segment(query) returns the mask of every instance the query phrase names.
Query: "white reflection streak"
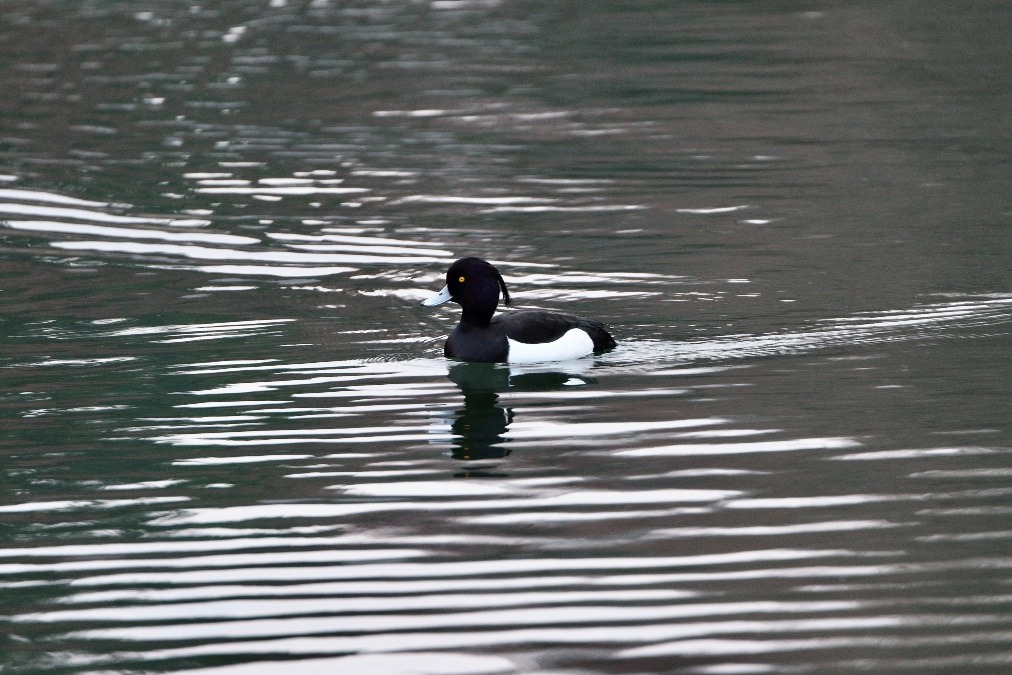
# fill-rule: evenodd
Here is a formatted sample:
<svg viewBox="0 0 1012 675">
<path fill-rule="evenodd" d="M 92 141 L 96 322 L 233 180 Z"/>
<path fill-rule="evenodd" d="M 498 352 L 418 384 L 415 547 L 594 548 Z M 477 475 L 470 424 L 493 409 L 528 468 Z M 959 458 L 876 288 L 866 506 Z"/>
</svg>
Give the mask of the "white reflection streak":
<svg viewBox="0 0 1012 675">
<path fill-rule="evenodd" d="M 260 331 L 294 321 L 294 319 L 270 319 L 268 320 L 255 320 L 202 324 L 184 324 L 153 326 L 138 326 L 120 329 L 103 333 L 104 337 L 128 337 L 148 335 L 157 336 L 169 335 L 154 342 L 163 343 L 170 343 L 255 336 Z"/>
<path fill-rule="evenodd" d="M 375 584 L 377 579 L 383 579 L 388 588 L 406 588 L 410 592 L 418 592 L 417 584 L 441 584 L 440 578 L 464 577 L 469 585 L 477 581 L 497 587 L 502 583 L 497 578 L 480 576 L 484 571 L 475 572 L 475 564 L 436 563 L 425 565 L 402 564 L 395 566 L 366 565 L 262 567 L 228 569 L 224 579 L 220 570 L 177 570 L 169 572 L 132 572 L 71 579 L 67 582 L 72 586 L 122 586 L 133 587 L 149 584 L 187 585 L 249 582 L 264 583 L 321 581 L 337 579 L 339 584 Z M 908 565 L 784 567 L 724 572 L 691 572 L 656 574 L 628 574 L 596 578 L 594 584 L 626 586 L 641 584 L 697 583 L 759 581 L 769 579 L 840 579 L 916 573 L 925 571 L 924 567 L 912 567 Z M 557 561 L 559 566 L 554 572 L 572 574 L 562 561 Z M 858 554 L 837 551 L 815 553 L 837 556 Z M 512 572 L 493 568 L 490 573 L 504 576 Z M 826 557 L 806 552 L 797 559 Z M 957 565 L 955 569 L 978 569 L 973 565 Z M 444 569 L 446 565 L 458 565 L 448 571 Z M 531 580 L 543 578 L 539 576 L 520 578 Z M 454 579 L 454 583 L 461 583 L 460 579 Z"/>
<path fill-rule="evenodd" d="M 745 620 L 640 624 L 631 626 L 611 625 L 596 627 L 575 626 L 500 629 L 487 631 L 403 632 L 348 636 L 309 637 L 221 642 L 139 652 L 120 652 L 107 656 L 89 657 L 95 663 L 113 660 L 150 661 L 232 655 L 275 654 L 293 655 L 368 652 L 409 652 L 417 650 L 476 649 L 530 644 L 587 645 L 597 648 L 603 645 L 638 645 L 713 635 L 755 634 L 765 636 L 777 633 L 837 633 L 841 631 L 870 631 L 876 634 L 870 641 L 881 641 L 882 629 L 948 625 L 938 620 L 920 615 L 889 615 L 866 617 Z M 976 641 L 1007 643 L 1008 633 L 1004 631 L 976 636 Z M 982 624 L 980 617 L 952 617 L 962 625 Z M 963 643 L 974 642 L 969 636 Z"/>
<path fill-rule="evenodd" d="M 361 633 L 446 628 L 495 628 L 507 625 L 548 626 L 562 624 L 574 625 L 605 622 L 618 623 L 643 622 L 741 614 L 773 614 L 847 611 L 860 608 L 860 603 L 847 601 L 787 602 L 771 601 L 754 602 L 622 607 L 584 605 L 539 607 L 537 611 L 519 609 L 416 615 L 365 615 L 301 618 L 240 620 L 209 623 L 193 623 L 157 626 L 133 626 L 73 631 L 64 637 L 71 639 L 106 639 L 132 641 L 204 639 L 215 637 L 255 637 L 333 633 Z"/>
<path fill-rule="evenodd" d="M 241 447 L 252 446 L 334 444 L 356 444 L 399 441 L 424 441 L 451 440 L 452 434 L 448 431 L 427 428 L 415 433 L 400 433 L 395 430 L 385 429 L 375 435 L 343 437 L 315 436 L 309 435 L 302 437 L 278 437 L 274 434 L 266 434 L 268 438 L 233 440 L 223 439 L 211 441 L 206 441 L 196 438 L 184 441 L 153 439 L 155 443 L 169 443 L 176 446 Z M 226 458 L 207 458 L 209 463 L 241 463 L 241 460 L 233 462 Z M 261 461 L 271 461 L 269 458 Z"/>
<path fill-rule="evenodd" d="M 224 234 L 185 231 L 175 232 L 148 229 L 120 228 L 105 226 L 67 223 L 52 221 L 31 221 L 9 220 L 1 223 L 12 229 L 38 231 L 50 233 L 72 234 L 140 239 L 154 239 L 167 241 L 194 242 L 229 245 L 247 245 L 261 243 L 259 239 L 243 236 Z"/>
<path fill-rule="evenodd" d="M 641 210 L 649 208 L 643 205 L 594 205 L 572 206 L 536 205 L 532 206 L 500 206 L 481 210 L 480 212 L 485 214 L 518 212 L 523 213 L 564 212 L 607 212 Z"/>
<path fill-rule="evenodd" d="M 450 653 L 444 650 L 435 653 L 416 652 L 393 654 L 357 654 L 309 659 L 300 659 L 294 663 L 288 659 L 281 661 L 267 661 L 259 660 L 255 663 L 226 666 L 221 671 L 217 668 L 179 671 L 180 675 L 260 675 L 283 672 L 294 667 L 301 675 L 332 675 L 336 673 L 367 673 L 371 675 L 433 674 L 446 675 L 489 675 L 518 672 L 518 666 L 506 657 Z M 434 0 L 432 9 L 439 9 L 439 0 Z"/>
<path fill-rule="evenodd" d="M 1002 454 L 1007 454 L 1009 450 L 987 447 L 973 446 L 969 447 L 955 447 L 875 451 L 836 456 L 828 459 L 837 460 L 880 460 L 913 459 L 942 456 L 964 456 Z"/>
<path fill-rule="evenodd" d="M 739 454 L 757 452 L 781 452 L 807 450 L 828 450 L 860 446 L 861 442 L 848 438 L 810 438 L 775 441 L 768 441 L 745 443 L 703 444 L 682 444 L 617 451 L 613 453 L 618 456 L 637 457 L 668 456 L 697 456 Z"/>
<path fill-rule="evenodd" d="M 708 639 L 682 640 L 626 650 L 619 653 L 618 657 L 641 658 L 665 656 L 734 655 L 781 653 L 790 651 L 860 649 L 863 653 L 869 649 L 908 649 L 916 647 L 936 647 L 942 642 L 965 645 L 976 644 L 1007 644 L 1012 635 L 1008 630 L 981 633 L 953 634 L 943 636 L 906 636 L 886 638 L 880 635 L 853 637 L 833 637 L 821 636 L 817 638 L 788 640 L 763 638 L 758 640 L 728 639 Z M 979 659 L 976 653 L 959 662 L 970 671 L 986 662 Z M 923 670 L 913 672 L 930 672 L 941 664 L 936 658 L 920 662 Z M 1012 657 L 1003 657 L 1000 663 L 1012 663 Z M 967 623 L 983 623 L 972 616 Z M 912 661 L 901 661 L 905 666 Z M 864 661 L 864 665 L 875 662 Z"/>
<path fill-rule="evenodd" d="M 357 496 L 387 498 L 392 497 L 444 497 L 448 498 L 459 497 L 521 495 L 525 492 L 508 485 L 491 483 L 471 482 L 422 481 L 417 480 L 404 482 L 385 482 L 330 486 L 330 489 L 338 489 L 349 495 Z"/>
<path fill-rule="evenodd" d="M 960 469 L 946 470 L 940 469 L 911 473 L 909 477 L 914 478 L 948 479 L 957 478 L 990 478 L 1007 479 L 1012 478 L 1012 468 L 1004 467 L 983 467 L 972 469 Z"/>
<path fill-rule="evenodd" d="M 164 480 L 153 480 L 127 484 L 115 484 L 102 486 L 101 489 L 107 491 L 121 491 L 147 489 L 160 489 L 186 483 L 187 481 L 183 479 L 166 479 Z M 0 557 L 4 556 L 6 552 L 0 548 Z M 31 549 L 18 549 L 21 550 L 33 550 Z"/>
<path fill-rule="evenodd" d="M 220 386 L 212 389 L 191 391 L 190 394 L 200 396 L 228 394 L 239 391 L 247 392 L 254 391 L 274 391 L 284 387 L 303 387 L 310 385 L 332 384 L 352 381 L 355 382 L 373 379 L 389 379 L 389 373 L 368 375 L 360 374 L 339 375 L 328 377 L 315 377 L 302 379 L 274 380 L 236 383 Z M 347 387 L 341 390 L 347 392 L 355 392 L 360 395 L 366 390 L 397 391 L 402 389 L 404 394 L 412 390 L 416 393 L 438 393 L 451 390 L 448 385 L 417 383 L 415 384 L 390 385 Z M 333 391 L 314 394 L 296 394 L 303 396 L 339 396 L 340 392 Z M 412 374 L 404 373 L 404 376 L 431 377 L 431 373 Z"/>
<path fill-rule="evenodd" d="M 852 495 L 841 495 L 802 497 L 734 499 L 727 502 L 725 507 L 735 509 L 801 509 L 859 505 L 895 501 L 904 501 L 912 499 L 927 499 L 928 495 L 888 495 L 854 494 Z"/>
<path fill-rule="evenodd" d="M 415 202 L 428 203 L 438 203 L 484 205 L 507 205 L 548 203 L 557 201 L 556 199 L 521 196 L 491 197 L 470 197 L 435 195 L 411 195 L 393 201 L 390 205 L 398 205 Z"/>
<path fill-rule="evenodd" d="M 372 191 L 367 188 L 333 187 L 301 186 L 269 187 L 253 186 L 249 187 L 231 186 L 199 187 L 193 190 L 198 193 L 211 194 L 243 194 L 290 195 L 311 195 L 318 194 L 341 195 L 360 194 Z"/>
<path fill-rule="evenodd" d="M 713 508 L 701 507 L 681 507 L 661 510 L 630 510 L 612 511 L 596 510 L 592 512 L 568 512 L 555 510 L 548 512 L 544 511 L 528 512 L 519 511 L 507 514 L 465 517 L 455 519 L 463 523 L 492 525 L 543 524 L 554 524 L 568 522 L 587 522 L 611 520 L 652 518 L 669 516 L 695 515 L 712 512 Z"/>
<path fill-rule="evenodd" d="M 200 324 L 180 324 L 125 328 L 106 333 L 107 336 L 116 337 L 139 335 L 173 333 L 189 333 L 222 332 L 230 330 L 245 330 L 253 328 L 269 327 L 278 324 L 294 321 L 294 319 L 264 319 L 262 320 L 253 320 Z"/>
<path fill-rule="evenodd" d="M 387 362 L 371 362 L 358 360 L 322 361 L 295 363 L 280 363 L 278 359 L 263 359 L 254 361 L 230 361 L 183 364 L 176 367 L 179 372 L 187 375 L 274 370 L 295 371 L 301 373 L 362 373 L 392 375 L 419 375 L 444 376 L 448 373 L 445 361 L 430 359 L 416 359 L 407 361 Z"/>
<path fill-rule="evenodd" d="M 22 623 L 93 621 L 142 622 L 199 619 L 233 619 L 318 614 L 479 609 L 497 607 L 518 607 L 527 605 L 562 606 L 593 602 L 641 602 L 683 600 L 696 594 L 683 591 L 662 589 L 526 592 L 500 593 L 436 594 L 399 597 L 346 597 L 227 600 L 127 607 L 123 606 L 38 612 L 11 616 L 10 620 Z"/>
<path fill-rule="evenodd" d="M 306 471 L 297 473 L 285 474 L 284 478 L 292 478 L 296 479 L 325 477 L 329 478 L 346 477 L 353 477 L 357 478 L 366 477 L 380 478 L 385 477 L 399 477 L 425 475 L 440 474 L 444 473 L 442 469 L 405 469 L 401 470 L 369 470 L 355 471 L 351 470 L 341 471 Z"/>
<path fill-rule="evenodd" d="M 573 491 L 551 496 L 522 496 L 512 499 L 495 500 L 491 499 L 424 501 L 381 501 L 366 503 L 269 504 L 201 509 L 186 509 L 154 519 L 152 523 L 156 525 L 171 525 L 241 522 L 258 519 L 291 518 L 333 518 L 368 513 L 403 511 L 453 511 L 515 509 L 519 506 L 526 508 L 550 508 L 572 506 L 590 506 L 599 507 L 603 505 L 685 503 L 720 501 L 740 496 L 742 492 L 734 490 L 698 489 L 662 489 L 658 490 L 618 491 L 596 490 Z"/>
<path fill-rule="evenodd" d="M 901 501 L 940 501 L 973 498 L 990 498 L 1005 497 L 1012 493 L 1012 488 L 996 488 L 989 490 L 968 490 L 934 493 L 915 493 L 827 495 L 805 497 L 732 499 L 725 503 L 726 508 L 756 509 L 783 508 L 816 508 L 857 505 Z"/>
<path fill-rule="evenodd" d="M 189 269 L 210 274 L 246 276 L 271 276 L 289 278 L 312 278 L 354 272 L 357 268 L 345 267 L 282 267 L 247 265 L 208 265 L 206 266 L 194 266 Z M 174 267 L 161 267 L 165 269 L 178 269 Z M 150 267 L 160 267 L 155 264 Z"/>
<path fill-rule="evenodd" d="M 548 299 L 557 301 L 587 299 L 647 297 L 663 296 L 663 291 L 622 291 L 600 290 L 582 290 L 553 288 L 511 293 L 511 297 L 528 301 Z"/>
<path fill-rule="evenodd" d="M 165 244 L 148 244 L 129 242 L 83 241 L 52 241 L 49 246 L 65 250 L 81 250 L 118 253 L 166 255 L 205 260 L 262 261 L 276 263 L 308 264 L 327 263 L 445 263 L 445 257 L 417 256 L 390 256 L 343 254 L 304 253 L 289 251 L 239 251 L 226 248 Z"/>
<path fill-rule="evenodd" d="M 74 359 L 52 359 L 41 361 L 22 364 L 18 364 L 19 367 L 30 367 L 34 368 L 41 367 L 58 366 L 62 367 L 67 366 L 96 366 L 114 363 L 123 363 L 137 360 L 137 357 L 104 357 L 106 358 Z"/>
<path fill-rule="evenodd" d="M 185 404 L 177 404 L 174 408 L 192 408 L 196 409 L 207 408 L 246 407 L 255 407 L 267 405 L 273 405 L 282 406 L 290 403 L 290 401 L 280 400 L 235 400 L 231 401 L 213 401 Z M 271 411 L 272 412 L 284 411 L 283 410 Z M 264 412 L 262 411 L 250 411 L 253 412 Z"/>
<path fill-rule="evenodd" d="M 199 369 L 203 366 L 213 366 L 218 364 L 186 364 L 177 366 L 177 373 L 189 375 L 200 375 L 233 372 L 278 371 L 287 371 L 301 375 L 341 375 L 372 378 L 397 376 L 408 377 L 435 377 L 446 376 L 447 366 L 445 361 L 416 359 L 409 361 L 374 363 L 352 360 L 327 362 L 289 363 L 272 363 L 268 361 L 262 362 L 269 365 L 250 364 L 248 367 L 241 364 L 233 367 L 221 363 L 222 367 Z M 271 381 L 257 384 L 273 384 Z"/>
<path fill-rule="evenodd" d="M 628 587 L 627 577 L 613 577 L 553 575 L 549 576 L 481 578 L 355 581 L 339 581 L 278 585 L 211 585 L 153 589 L 147 588 L 82 592 L 60 598 L 58 602 L 62 604 L 84 604 L 117 602 L 156 603 L 180 601 L 217 601 L 228 598 L 255 598 L 278 597 L 283 598 L 317 596 L 335 597 L 343 595 L 402 596 L 451 593 L 494 590 L 506 592 L 527 591 L 533 588 L 586 587 Z M 663 589 L 674 598 L 694 598 L 703 594 L 695 591 Z"/>
<path fill-rule="evenodd" d="M 10 563 L 0 564 L 0 574 L 44 574 L 99 570 L 156 568 L 173 569 L 204 568 L 235 568 L 241 565 L 284 565 L 326 563 L 355 563 L 429 556 L 429 552 L 416 549 L 331 549 L 319 551 L 279 551 L 264 553 L 251 553 L 163 558 L 79 560 L 47 563 Z"/>
<path fill-rule="evenodd" d="M 905 524 L 879 520 L 853 520 L 849 521 L 832 521 L 812 523 L 803 523 L 774 526 L 714 527 L 692 527 L 657 529 L 647 535 L 652 538 L 752 536 L 775 536 L 816 533 L 853 531 L 858 530 L 891 528 L 903 526 Z"/>
<path fill-rule="evenodd" d="M 94 544 L 82 544 L 30 547 L 0 549 L 0 558 L 29 557 L 63 557 L 149 555 L 159 553 L 179 553 L 260 548 L 294 548 L 302 546 L 322 547 L 337 546 L 349 543 L 349 537 L 276 537 L 236 537 L 224 539 L 196 540 L 176 540 L 149 542 L 129 542 Z"/>
<path fill-rule="evenodd" d="M 635 422 L 567 423 L 556 421 L 532 422 L 515 422 L 504 435 L 509 439 L 539 438 L 566 438 L 578 436 L 591 436 L 625 434 L 656 430 L 664 430 L 726 424 L 730 420 L 719 418 L 643 422 Z"/>
<path fill-rule="evenodd" d="M 511 275 L 511 282 L 522 285 L 549 286 L 556 286 L 560 284 L 588 284 L 593 285 L 612 284 L 625 284 L 656 285 L 686 279 L 682 276 L 651 273 L 606 272 L 592 273 L 576 271 L 563 271 L 555 275 L 531 273 L 519 275 Z"/>
<path fill-rule="evenodd" d="M 18 204 L 12 203 L 0 203 L 0 213 L 7 213 L 39 217 L 66 218 L 120 224 L 153 224 L 183 226 L 208 225 L 211 221 L 191 219 L 154 218 L 146 217 L 120 216 L 101 212 L 79 209 Z"/>
<path fill-rule="evenodd" d="M 701 215 L 722 214 L 735 212 L 751 208 L 747 205 L 738 205 L 736 206 L 704 208 L 683 208 L 677 209 L 677 212 L 682 213 Z"/>
<path fill-rule="evenodd" d="M 446 245 L 438 242 L 421 242 L 404 239 L 397 239 L 374 236 L 360 236 L 331 234 L 313 235 L 290 233 L 284 233 L 266 232 L 268 238 L 283 241 L 289 241 L 323 243 L 329 242 L 375 246 L 409 247 L 426 246 L 441 246 Z"/>
<path fill-rule="evenodd" d="M 44 202 L 62 204 L 70 206 L 75 206 L 101 208 L 109 207 L 110 203 L 86 200 L 52 193 L 40 191 L 17 189 L 0 189 L 0 199 L 12 199 L 26 201 Z"/>
<path fill-rule="evenodd" d="M 299 654 L 354 652 L 403 652 L 415 650 L 473 649 L 529 644 L 589 645 L 593 646 L 625 644 L 640 645 L 647 643 L 710 635 L 745 633 L 767 635 L 778 632 L 813 632 L 853 630 L 873 630 L 877 632 L 884 628 L 924 625 L 923 616 L 875 616 L 875 617 L 748 620 L 646 624 L 629 626 L 611 625 L 596 627 L 577 626 L 498 629 L 490 631 L 403 632 L 339 637 L 333 636 L 222 642 L 139 652 L 121 652 L 108 656 L 92 657 L 96 663 L 115 659 L 153 661 L 202 657 L 214 655 Z"/>
<path fill-rule="evenodd" d="M 208 426 L 213 425 L 224 427 L 249 426 L 240 423 L 251 422 L 256 422 L 268 419 L 266 415 L 223 415 L 219 416 L 206 416 L 159 418 L 137 418 L 141 422 L 167 422 L 174 423 L 178 426 L 171 425 L 148 427 L 142 427 L 142 429 L 152 428 L 159 429 L 171 429 L 182 428 L 186 422 L 199 426 L 204 425 Z"/>
<path fill-rule="evenodd" d="M 184 433 L 150 437 L 152 442 L 168 444 L 180 447 L 189 446 L 209 446 L 252 445 L 268 443 L 297 442 L 361 442 L 363 438 L 370 434 L 373 439 L 406 434 L 425 438 L 433 432 L 429 425 L 417 426 L 404 426 L 358 427 L 322 429 L 298 429 Z M 332 438 L 345 436 L 350 438 Z"/>
<path fill-rule="evenodd" d="M 21 513 L 45 511 L 56 511 L 86 508 L 95 508 L 102 509 L 151 504 L 160 504 L 191 501 L 191 497 L 179 496 L 167 496 L 146 498 L 124 499 L 62 500 L 42 502 L 33 502 L 5 505 L 0 506 L 0 513 Z"/>
<path fill-rule="evenodd" d="M 293 398 L 340 398 L 359 397 L 383 399 L 390 398 L 401 398 L 444 393 L 455 391 L 457 388 L 438 384 L 417 384 L 411 385 L 399 384 L 395 385 L 352 386 L 344 388 L 338 391 L 316 392 L 305 392 L 293 394 Z"/>
<path fill-rule="evenodd" d="M 367 245 L 335 244 L 287 244 L 290 248 L 307 251 L 318 252 L 364 252 L 378 254 L 409 254 L 448 257 L 452 256 L 452 252 L 444 250 L 406 247 Z"/>
<path fill-rule="evenodd" d="M 205 457 L 176 460 L 172 461 L 172 466 L 214 466 L 240 464 L 294 461 L 314 458 L 314 455 L 302 454 L 276 454 L 274 455 L 244 455 L 237 457 Z"/>
</svg>

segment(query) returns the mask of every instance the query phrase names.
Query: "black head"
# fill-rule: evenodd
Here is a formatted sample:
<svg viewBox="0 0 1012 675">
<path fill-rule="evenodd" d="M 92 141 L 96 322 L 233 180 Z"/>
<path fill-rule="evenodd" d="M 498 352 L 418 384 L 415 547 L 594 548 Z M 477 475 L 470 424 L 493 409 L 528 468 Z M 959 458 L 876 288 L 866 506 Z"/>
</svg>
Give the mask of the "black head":
<svg viewBox="0 0 1012 675">
<path fill-rule="evenodd" d="M 446 274 L 446 285 L 439 295 L 423 303 L 430 306 L 447 301 L 454 301 L 461 305 L 464 313 L 464 320 L 487 325 L 495 311 L 501 294 L 505 305 L 509 307 L 511 300 L 506 285 L 500 273 L 494 266 L 483 260 L 475 257 L 466 257 L 458 260 L 451 265 Z"/>
<path fill-rule="evenodd" d="M 476 257 L 467 257 L 458 260 L 451 265 L 446 274 L 446 283 L 451 295 L 451 299 L 466 308 L 470 306 L 477 308 L 483 306 L 490 306 L 490 313 L 497 307 L 501 290 L 504 306 L 510 306 L 511 300 L 504 279 L 496 268 L 486 261 Z"/>
<path fill-rule="evenodd" d="M 506 307 L 510 305 L 511 299 L 504 280 L 496 268 L 484 260 L 474 257 L 466 257 L 458 260 L 451 265 L 446 274 L 446 285 L 434 296 L 422 302 L 423 306 L 436 306 L 452 300 L 462 306 L 464 313 L 464 321 L 485 324 L 489 322 L 498 304 L 501 292 Z"/>
</svg>

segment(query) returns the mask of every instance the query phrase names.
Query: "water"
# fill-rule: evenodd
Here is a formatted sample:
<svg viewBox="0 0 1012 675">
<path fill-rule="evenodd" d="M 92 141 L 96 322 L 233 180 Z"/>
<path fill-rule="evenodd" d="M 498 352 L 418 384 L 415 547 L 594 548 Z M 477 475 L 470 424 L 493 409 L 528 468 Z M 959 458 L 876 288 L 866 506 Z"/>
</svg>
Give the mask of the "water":
<svg viewBox="0 0 1012 675">
<path fill-rule="evenodd" d="M 1004 672 L 1012 663 L 1009 395 L 1012 294 L 1008 218 L 1008 11 L 1002 4 L 888 3 L 854 6 L 738 3 L 244 2 L 227 4 L 13 2 L 0 17 L 4 94 L 0 99 L 0 432 L 5 487 L 0 508 L 3 667 L 14 672 L 275 672 L 285 660 L 302 672 Z M 446 362 L 440 352 L 456 308 L 419 308 L 454 258 L 475 253 L 500 265 L 518 304 L 589 314 L 610 324 L 620 348 L 596 359 L 521 368 Z"/>
</svg>

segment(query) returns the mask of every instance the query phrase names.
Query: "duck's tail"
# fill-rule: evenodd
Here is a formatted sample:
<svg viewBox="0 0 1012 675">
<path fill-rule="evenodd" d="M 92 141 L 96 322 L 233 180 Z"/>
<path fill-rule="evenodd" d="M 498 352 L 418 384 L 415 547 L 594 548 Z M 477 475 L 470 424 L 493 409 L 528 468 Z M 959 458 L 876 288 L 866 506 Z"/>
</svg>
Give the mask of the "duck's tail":
<svg viewBox="0 0 1012 675">
<path fill-rule="evenodd" d="M 587 333 L 591 337 L 593 344 L 593 352 L 598 353 L 612 349 L 616 347 L 616 342 L 612 335 L 608 332 L 607 327 L 602 323 L 598 321 L 581 317 L 579 327 Z"/>
</svg>

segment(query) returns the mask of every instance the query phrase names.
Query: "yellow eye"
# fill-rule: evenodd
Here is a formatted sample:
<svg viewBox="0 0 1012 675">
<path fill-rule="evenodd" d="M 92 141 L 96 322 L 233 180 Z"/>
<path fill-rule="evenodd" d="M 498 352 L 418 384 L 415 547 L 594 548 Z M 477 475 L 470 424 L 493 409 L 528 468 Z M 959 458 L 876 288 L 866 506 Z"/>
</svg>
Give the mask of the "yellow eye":
<svg viewBox="0 0 1012 675">
<path fill-rule="evenodd" d="M 465 282 L 465 278 L 464 276 L 460 276 L 458 279 L 459 284 L 460 283 L 464 283 Z"/>
</svg>

